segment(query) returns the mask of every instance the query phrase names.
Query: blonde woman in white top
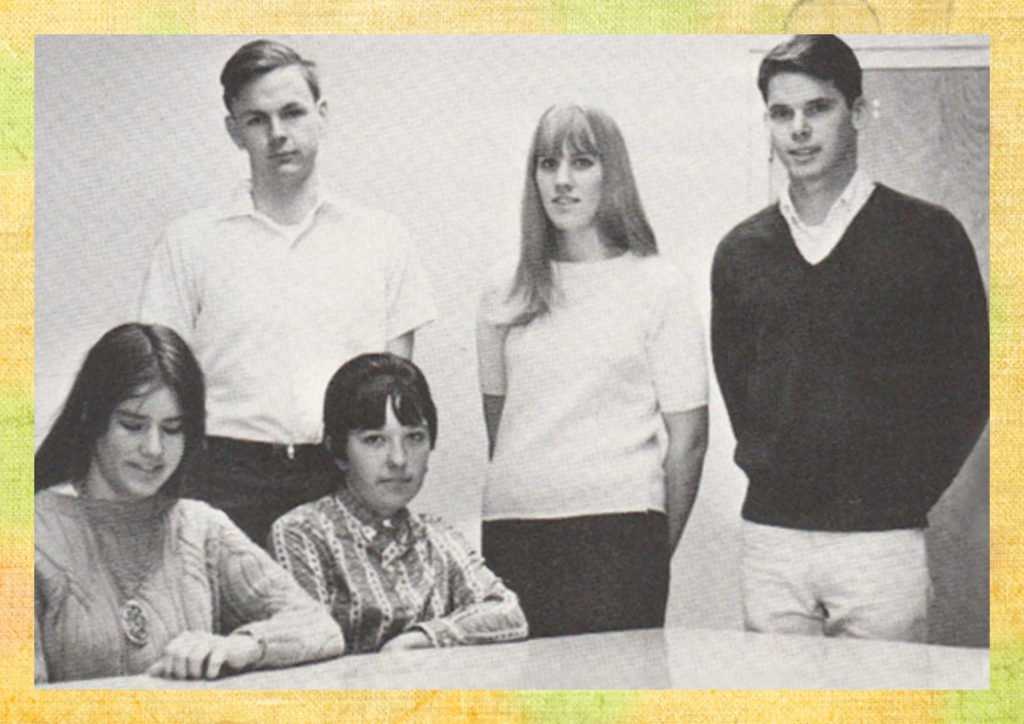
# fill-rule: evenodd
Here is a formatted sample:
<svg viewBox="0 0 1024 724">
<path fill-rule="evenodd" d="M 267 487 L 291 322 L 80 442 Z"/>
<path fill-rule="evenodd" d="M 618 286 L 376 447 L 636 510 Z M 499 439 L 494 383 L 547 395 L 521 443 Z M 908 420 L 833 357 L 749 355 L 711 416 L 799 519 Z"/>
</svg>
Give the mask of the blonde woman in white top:
<svg viewBox="0 0 1024 724">
<path fill-rule="evenodd" d="M 519 596 L 533 635 L 542 636 L 663 625 L 668 592 L 669 562 L 695 501 L 707 439 L 707 380 L 703 333 L 683 274 L 657 255 L 656 239 L 642 211 L 623 138 L 613 120 L 599 110 L 559 104 L 543 114 L 531 145 L 523 203 L 521 252 L 517 267 L 500 272 L 483 293 L 478 325 L 480 376 L 491 458 L 484 498 L 483 552 L 490 566 Z"/>
</svg>

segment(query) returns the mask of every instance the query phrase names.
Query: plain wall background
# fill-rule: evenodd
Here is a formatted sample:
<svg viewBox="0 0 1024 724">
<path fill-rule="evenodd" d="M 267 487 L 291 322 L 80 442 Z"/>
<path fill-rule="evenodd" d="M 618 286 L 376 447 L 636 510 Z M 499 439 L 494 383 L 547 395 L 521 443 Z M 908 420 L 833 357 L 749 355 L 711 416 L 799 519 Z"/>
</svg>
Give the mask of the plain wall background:
<svg viewBox="0 0 1024 724">
<path fill-rule="evenodd" d="M 572 99 L 603 108 L 618 122 L 627 141 L 640 194 L 663 254 L 691 276 L 702 316 L 708 319 L 710 262 L 717 241 L 735 224 L 767 203 L 765 132 L 749 122 L 760 99 L 750 81 L 751 48 L 772 46 L 777 39 L 743 36 L 565 37 L 300 36 L 279 38 L 318 63 L 331 123 L 320 156 L 321 178 L 346 194 L 401 217 L 418 244 L 438 301 L 440 319 L 417 334 L 415 358 L 431 381 L 441 418 L 440 436 L 426 484 L 414 508 L 441 514 L 476 541 L 486 452 L 472 332 L 483 271 L 517 250 L 519 208 L 529 140 L 540 114 L 551 104 Z M 219 71 L 246 36 L 40 37 L 36 40 L 35 248 L 36 438 L 44 435 L 88 347 L 113 324 L 130 319 L 153 244 L 170 220 L 222 196 L 248 174 L 246 157 L 233 146 L 224 129 Z M 740 509 L 746 481 L 731 459 L 734 442 L 717 387 L 712 380 L 710 444 L 698 503 L 674 560 L 669 624 L 731 628 L 741 627 L 738 554 Z"/>
</svg>

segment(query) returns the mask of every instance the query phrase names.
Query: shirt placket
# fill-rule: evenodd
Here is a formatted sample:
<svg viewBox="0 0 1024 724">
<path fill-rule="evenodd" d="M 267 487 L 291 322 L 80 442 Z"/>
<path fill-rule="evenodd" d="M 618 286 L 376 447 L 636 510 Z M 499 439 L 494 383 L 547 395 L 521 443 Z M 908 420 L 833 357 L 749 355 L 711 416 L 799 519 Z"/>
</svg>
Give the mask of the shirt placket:
<svg viewBox="0 0 1024 724">
<path fill-rule="evenodd" d="M 333 309 L 320 308 L 310 297 L 311 284 L 309 279 L 310 265 L 316 261 L 305 252 L 316 229 L 315 223 L 322 210 L 319 205 L 311 214 L 303 228 L 287 247 L 287 296 L 289 311 L 289 319 L 285 325 L 291 336 L 289 347 L 291 362 L 288 373 L 292 395 L 291 399 L 302 401 L 292 407 L 289 437 L 289 454 L 294 455 L 294 445 L 314 442 L 318 436 L 320 399 L 308 401 L 316 412 L 312 415 L 307 414 L 303 404 L 307 401 L 304 393 L 309 383 L 310 372 L 309 359 L 314 352 L 309 335 L 314 333 L 313 327 L 303 321 L 311 315 L 335 313 Z"/>
<path fill-rule="evenodd" d="M 280 334 L 279 344 L 283 353 L 284 367 L 281 377 L 287 384 L 287 400 L 291 401 L 281 418 L 286 428 L 283 432 L 284 439 L 280 441 L 287 446 L 286 451 L 289 459 L 295 460 L 295 443 L 303 441 L 297 439 L 303 432 L 301 408 L 300 382 L 302 357 L 300 305 L 296 302 L 301 293 L 302 280 L 296 272 L 299 262 L 296 248 L 297 242 L 292 243 L 279 232 L 275 232 L 279 253 L 279 273 L 275 299 L 277 322 L 276 326 Z"/>
</svg>

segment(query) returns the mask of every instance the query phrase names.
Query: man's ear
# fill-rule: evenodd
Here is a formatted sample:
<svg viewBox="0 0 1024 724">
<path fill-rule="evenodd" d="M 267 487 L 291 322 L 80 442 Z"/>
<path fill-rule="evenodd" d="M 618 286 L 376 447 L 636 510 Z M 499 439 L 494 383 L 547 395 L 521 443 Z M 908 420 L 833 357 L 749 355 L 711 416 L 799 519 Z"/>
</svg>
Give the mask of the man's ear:
<svg viewBox="0 0 1024 724">
<path fill-rule="evenodd" d="M 316 103 L 315 107 L 319 123 L 318 134 L 321 138 L 325 135 L 329 127 L 329 120 L 328 105 L 326 100 L 322 98 Z"/>
<path fill-rule="evenodd" d="M 868 112 L 867 101 L 863 95 L 855 100 L 851 108 L 851 119 L 853 127 L 859 131 L 865 127 L 868 117 Z"/>
<path fill-rule="evenodd" d="M 244 148 L 241 141 L 241 138 L 236 119 L 232 115 L 228 114 L 224 120 L 226 129 L 234 144 L 240 149 Z"/>
</svg>

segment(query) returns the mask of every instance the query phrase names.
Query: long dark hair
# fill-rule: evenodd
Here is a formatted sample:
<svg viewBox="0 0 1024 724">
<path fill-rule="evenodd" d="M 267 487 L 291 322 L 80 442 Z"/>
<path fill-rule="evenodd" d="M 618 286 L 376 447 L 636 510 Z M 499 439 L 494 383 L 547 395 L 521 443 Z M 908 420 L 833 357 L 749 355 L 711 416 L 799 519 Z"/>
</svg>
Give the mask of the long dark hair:
<svg viewBox="0 0 1024 724">
<path fill-rule="evenodd" d="M 623 136 L 615 122 L 606 113 L 593 108 L 571 104 L 551 106 L 542 116 L 535 131 L 529 153 L 521 214 L 521 251 L 510 300 L 518 300 L 521 311 L 512 324 L 524 324 L 549 310 L 554 296 L 551 262 L 557 248 L 555 229 L 545 212 L 536 182 L 537 163 L 540 157 L 561 157 L 565 143 L 572 151 L 595 155 L 600 161 L 603 173 L 602 196 L 596 219 L 598 231 L 605 244 L 643 256 L 657 253 L 656 239 L 643 211 Z"/>
<path fill-rule="evenodd" d="M 176 332 L 164 326 L 129 323 L 111 329 L 90 349 L 76 377 L 64 406 L 35 456 L 35 492 L 62 482 L 83 480 L 89 470 L 97 441 L 108 429 L 114 409 L 123 401 L 165 386 L 172 392 L 181 408 L 185 448 L 182 462 L 162 488 L 162 492 L 176 496 L 188 461 L 201 446 L 205 430 L 205 394 L 203 377 L 199 366 L 189 347 Z"/>
</svg>

